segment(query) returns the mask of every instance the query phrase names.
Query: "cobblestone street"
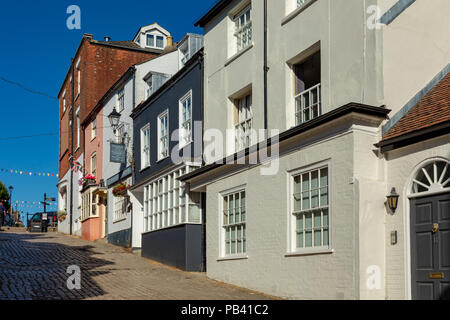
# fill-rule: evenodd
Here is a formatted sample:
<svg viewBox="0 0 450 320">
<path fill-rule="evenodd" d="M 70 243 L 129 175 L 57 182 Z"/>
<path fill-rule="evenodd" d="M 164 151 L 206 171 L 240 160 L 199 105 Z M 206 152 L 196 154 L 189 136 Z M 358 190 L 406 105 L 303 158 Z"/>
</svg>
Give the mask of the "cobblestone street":
<svg viewBox="0 0 450 320">
<path fill-rule="evenodd" d="M 238 300 L 269 299 L 263 295 L 220 283 L 206 278 L 205 274 L 187 273 L 144 259 L 121 248 L 102 243 L 92 243 L 76 238 L 56 233 L 40 234 L 29 233 L 22 230 L 14 229 L 8 230 L 4 227 L 0 234 L 0 300 L 56 300 L 109 299 L 116 300 L 120 299 L 147 300 Z M 77 265 L 81 270 L 81 290 L 68 290 L 67 285 L 68 274 L 67 267 Z"/>
</svg>

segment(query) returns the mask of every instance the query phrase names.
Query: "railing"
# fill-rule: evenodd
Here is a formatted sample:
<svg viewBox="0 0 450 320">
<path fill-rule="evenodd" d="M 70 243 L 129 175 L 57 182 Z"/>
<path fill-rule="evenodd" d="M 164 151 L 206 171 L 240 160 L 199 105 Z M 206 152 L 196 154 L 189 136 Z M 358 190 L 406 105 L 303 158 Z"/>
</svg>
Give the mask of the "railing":
<svg viewBox="0 0 450 320">
<path fill-rule="evenodd" d="M 320 83 L 312 87 L 295 96 L 296 104 L 295 116 L 296 120 L 296 126 L 316 118 L 322 114 L 321 106 L 321 85 Z"/>
</svg>

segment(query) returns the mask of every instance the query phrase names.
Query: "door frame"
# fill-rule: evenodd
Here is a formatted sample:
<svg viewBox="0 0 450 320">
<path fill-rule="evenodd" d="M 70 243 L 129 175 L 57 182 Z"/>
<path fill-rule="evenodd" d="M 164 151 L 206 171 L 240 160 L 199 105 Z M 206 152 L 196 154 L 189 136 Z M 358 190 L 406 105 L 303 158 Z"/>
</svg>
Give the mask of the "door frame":
<svg viewBox="0 0 450 320">
<path fill-rule="evenodd" d="M 412 277 L 411 254 L 411 227 L 410 225 L 411 221 L 410 217 L 411 213 L 411 207 L 412 199 L 418 198 L 435 196 L 443 194 L 450 193 L 450 189 L 448 188 L 443 190 L 430 192 L 426 192 L 415 194 L 411 193 L 413 182 L 417 172 L 430 163 L 437 161 L 441 161 L 450 162 L 446 157 L 433 157 L 424 160 L 414 167 L 403 190 L 403 205 L 405 209 L 404 219 L 404 230 L 405 240 L 404 238 L 405 246 L 404 250 L 405 272 L 405 295 L 407 300 L 412 300 Z"/>
</svg>

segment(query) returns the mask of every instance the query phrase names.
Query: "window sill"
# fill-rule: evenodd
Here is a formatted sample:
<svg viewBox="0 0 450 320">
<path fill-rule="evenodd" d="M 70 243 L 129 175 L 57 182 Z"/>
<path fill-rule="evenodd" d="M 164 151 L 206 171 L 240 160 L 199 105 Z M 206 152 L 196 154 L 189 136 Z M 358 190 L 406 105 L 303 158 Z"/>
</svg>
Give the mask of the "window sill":
<svg viewBox="0 0 450 320">
<path fill-rule="evenodd" d="M 304 3 L 301 7 L 297 8 L 292 12 L 289 14 L 284 18 L 282 20 L 281 24 L 282 26 L 286 24 L 293 19 L 302 12 L 307 9 L 310 5 L 316 1 L 317 0 L 309 0 L 308 2 Z"/>
<path fill-rule="evenodd" d="M 158 159 L 157 162 L 158 163 L 159 163 L 169 158 L 169 156 L 166 156 L 166 157 Z"/>
<path fill-rule="evenodd" d="M 188 225 L 202 225 L 202 223 L 186 222 L 182 223 L 180 223 L 169 226 L 168 226 L 153 230 L 142 232 L 142 235 L 144 235 L 157 232 L 166 230 L 183 226 Z"/>
<path fill-rule="evenodd" d="M 233 62 L 235 60 L 251 49 L 253 48 L 253 43 L 244 49 L 235 54 L 226 61 L 224 66 L 226 67 L 227 66 Z"/>
<path fill-rule="evenodd" d="M 127 217 L 124 217 L 113 221 L 113 224 L 116 224 L 123 221 L 127 220 Z"/>
<path fill-rule="evenodd" d="M 291 257 L 304 256 L 319 255 L 328 254 L 332 254 L 335 252 L 334 249 L 306 249 L 304 250 L 300 250 L 293 252 L 292 252 L 285 254 L 285 257 Z"/>
<path fill-rule="evenodd" d="M 241 260 L 248 260 L 248 255 L 235 255 L 237 256 L 232 256 L 222 257 L 217 259 L 218 262 L 226 261 Z"/>
</svg>

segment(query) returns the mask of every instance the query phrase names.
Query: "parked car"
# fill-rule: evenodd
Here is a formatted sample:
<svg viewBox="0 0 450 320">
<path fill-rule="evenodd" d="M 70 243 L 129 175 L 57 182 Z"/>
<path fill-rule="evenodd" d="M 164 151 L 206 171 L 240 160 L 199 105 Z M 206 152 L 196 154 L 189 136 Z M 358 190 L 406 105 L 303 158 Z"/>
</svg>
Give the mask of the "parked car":
<svg viewBox="0 0 450 320">
<path fill-rule="evenodd" d="M 28 231 L 31 232 L 41 232 L 42 228 L 42 214 L 44 213 L 40 212 L 42 213 L 35 213 L 29 220 L 27 225 L 28 227 Z M 56 228 L 58 224 L 57 216 L 57 212 L 47 212 L 48 229 L 49 228 Z"/>
</svg>

